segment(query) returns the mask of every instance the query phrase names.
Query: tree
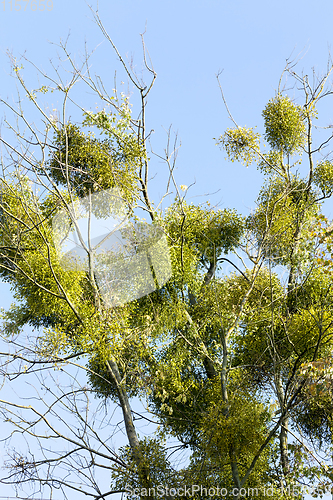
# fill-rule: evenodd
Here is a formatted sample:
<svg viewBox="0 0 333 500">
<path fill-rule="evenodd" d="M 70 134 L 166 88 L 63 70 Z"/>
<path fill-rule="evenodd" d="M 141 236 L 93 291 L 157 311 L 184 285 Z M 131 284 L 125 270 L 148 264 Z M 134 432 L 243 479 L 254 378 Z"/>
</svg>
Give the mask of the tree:
<svg viewBox="0 0 333 500">
<path fill-rule="evenodd" d="M 34 405 L 1 400 L 3 418 L 31 442 L 40 442 L 40 456 L 26 456 L 14 449 L 4 481 L 62 490 L 64 497 L 75 490 L 98 500 L 126 490 L 130 497 L 154 497 L 165 486 L 164 496 L 178 498 L 192 492 L 195 497 L 251 496 L 265 497 L 265 489 L 271 488 L 276 498 L 304 497 L 292 488 L 315 481 L 319 488 L 331 480 L 331 469 L 316 456 L 314 444 L 331 447 L 332 369 L 332 317 L 331 264 L 332 232 L 322 210 L 322 202 L 332 195 L 333 169 L 329 155 L 321 156 L 332 136 L 317 139 L 318 145 L 313 146 L 312 132 L 318 101 L 330 95 L 330 71 L 311 88 L 307 76 L 298 76 L 290 63 L 283 73 L 301 85 L 305 102 L 297 105 L 281 87 L 263 110 L 266 148 L 260 146 L 260 135 L 252 129 L 240 127 L 236 122 L 217 140 L 231 161 L 256 162 L 265 179 L 254 211 L 244 218 L 231 209 L 188 204 L 174 178 L 175 150 L 163 155 L 177 197 L 164 213 L 150 201 L 148 186 L 149 144 L 145 121 L 146 100 L 156 78 L 143 44 L 145 66 L 151 82 L 145 86 L 125 63 L 96 13 L 96 22 L 115 51 L 142 103 L 138 120 L 132 117 L 128 98 L 113 91 L 110 96 L 99 79 L 91 76 L 87 59 L 77 68 L 65 44 L 60 45 L 72 69 L 72 78 L 67 83 L 40 72 L 46 84 L 30 91 L 22 76 L 23 68 L 13 59 L 13 74 L 43 120 L 43 133 L 29 122 L 21 100 L 16 108 L 2 101 L 25 131 L 6 121 L 15 138 L 0 137 L 5 150 L 1 183 L 0 271 L 2 279 L 10 283 L 17 303 L 3 314 L 3 339 L 10 349 L 2 354 L 3 370 L 10 384 L 25 377 L 36 377 L 41 387 Z M 73 86 L 80 81 L 102 102 L 102 110 L 93 112 L 78 105 L 83 117 L 78 124 L 68 118 L 67 105 L 71 110 Z M 150 415 L 137 415 L 160 425 L 151 438 L 141 438 L 131 402 L 136 397 L 146 399 Z M 128 443 L 116 451 L 109 442 L 118 425 L 103 410 L 110 401 L 119 406 Z M 58 92 L 63 98 L 62 117 L 48 116 L 38 99 L 49 92 Z M 177 438 L 176 450 L 189 450 L 187 463 L 179 467 L 165 440 Z M 26 347 L 21 339 L 24 326 L 36 328 L 37 334 Z M 83 383 L 74 368 L 85 370 L 89 383 Z M 226 261 L 235 269 L 223 275 L 222 266 Z M 98 479 L 101 469 L 107 476 L 105 488 Z M 200 489 L 181 490 L 185 486 L 200 485 Z M 89 406 L 96 406 L 96 416 L 90 416 Z M 91 403 L 91 394 L 101 402 L 100 406 Z M 57 450 L 43 442 L 60 443 Z M 107 228 L 106 233 L 93 233 L 96 228 Z M 50 368 L 60 370 L 57 378 Z"/>
</svg>

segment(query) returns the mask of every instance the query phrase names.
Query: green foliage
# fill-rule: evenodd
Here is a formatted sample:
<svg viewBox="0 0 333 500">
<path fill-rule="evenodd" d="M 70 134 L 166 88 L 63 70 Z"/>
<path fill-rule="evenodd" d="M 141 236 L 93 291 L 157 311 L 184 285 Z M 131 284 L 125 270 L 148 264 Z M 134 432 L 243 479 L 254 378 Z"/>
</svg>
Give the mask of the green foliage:
<svg viewBox="0 0 333 500">
<path fill-rule="evenodd" d="M 258 198 L 258 208 L 247 218 L 247 226 L 256 236 L 258 243 L 262 245 L 269 257 L 276 263 L 287 264 L 292 256 L 305 263 L 313 248 L 312 243 L 308 238 L 308 232 L 314 217 L 318 214 L 319 206 L 314 203 L 315 194 L 309 190 L 306 182 L 293 175 L 289 182 L 275 176 L 262 188 Z M 297 254 L 292 252 L 296 237 L 298 242 L 298 249 Z"/>
<path fill-rule="evenodd" d="M 233 210 L 226 209 L 222 210 L 211 209 L 209 205 L 205 207 L 189 205 L 184 201 L 177 202 L 169 208 L 165 216 L 164 221 L 173 249 L 177 248 L 179 252 L 191 252 L 193 257 L 204 266 L 212 262 L 216 262 L 221 255 L 227 253 L 237 246 L 242 236 L 244 230 L 243 219 Z"/>
<path fill-rule="evenodd" d="M 101 327 L 102 322 L 96 325 L 97 331 L 93 338 L 89 332 L 89 351 L 90 355 L 88 363 L 89 372 L 88 377 L 93 388 L 96 394 L 99 398 L 112 398 L 116 400 L 118 396 L 117 389 L 113 380 L 107 367 L 107 361 L 112 357 L 116 357 L 119 370 L 122 380 L 122 384 L 129 397 L 140 396 L 144 393 L 149 382 L 149 378 L 146 368 L 146 363 L 149 358 L 150 349 L 150 340 L 146 330 L 131 329 L 129 324 L 130 318 L 126 316 L 125 311 L 122 311 L 121 317 L 116 315 L 108 320 L 103 331 Z"/>
<path fill-rule="evenodd" d="M 333 192 L 333 163 L 328 160 L 324 160 L 318 164 L 313 173 L 313 180 L 315 184 L 322 192 L 326 197 L 330 196 Z"/>
<path fill-rule="evenodd" d="M 137 140 L 131 129 L 131 110 L 128 97 L 123 93 L 121 93 L 121 102 L 118 101 L 118 116 L 113 113 L 107 113 L 105 109 L 101 111 L 94 113 L 90 111 L 85 111 L 84 115 L 84 119 L 82 123 L 83 126 L 95 126 L 103 133 L 118 143 L 118 146 L 126 143 L 126 139 L 135 139 L 132 145 L 136 151 L 137 145 Z M 110 98 L 115 101 L 115 95 Z M 122 143 L 118 141 L 125 141 Z"/>
<path fill-rule="evenodd" d="M 305 140 L 305 131 L 304 114 L 302 106 L 295 105 L 288 96 L 284 96 L 280 93 L 268 102 L 262 114 L 264 118 L 265 130 L 265 137 L 270 146 L 275 150 L 280 151 L 287 155 L 291 155 L 301 150 Z"/>
<path fill-rule="evenodd" d="M 228 404 L 221 402 L 220 397 L 220 388 L 218 384 L 211 396 L 211 401 L 214 401 L 202 423 L 202 432 L 205 434 L 211 434 L 214 428 L 214 432 L 211 440 L 207 439 L 208 435 L 204 440 L 204 448 L 205 452 L 219 460 L 223 461 L 228 460 L 228 451 L 232 445 L 236 453 L 245 456 L 252 449 L 257 449 L 262 443 L 266 434 L 266 427 L 269 420 L 269 413 L 262 404 L 258 403 L 248 391 L 244 391 L 240 388 L 234 392 Z M 209 450 L 206 446 L 210 440 Z"/>
<path fill-rule="evenodd" d="M 179 487 L 182 483 L 182 475 L 180 470 L 179 472 L 172 468 L 170 461 L 168 460 L 165 448 L 160 441 L 154 438 L 145 438 L 140 441 L 140 445 L 144 458 L 144 466 L 150 470 L 149 477 L 151 492 L 142 490 L 142 484 L 140 478 L 140 472 L 134 459 L 132 451 L 128 445 L 119 449 L 119 458 L 128 465 L 126 469 L 119 469 L 111 474 L 111 486 L 114 490 L 127 491 L 129 499 L 139 498 L 141 493 L 143 497 L 156 497 L 158 492 L 163 491 L 158 489 L 158 487 L 163 488 L 167 486 L 169 489 Z"/>
<path fill-rule="evenodd" d="M 238 127 L 237 128 L 227 129 L 225 133 L 220 137 L 217 144 L 220 144 L 226 151 L 229 158 L 232 162 L 237 161 L 243 162 L 245 166 L 249 166 L 257 157 L 259 149 L 259 141 L 260 135 L 254 132 L 252 128 Z"/>
<path fill-rule="evenodd" d="M 299 406 L 297 413 L 295 411 L 293 416 L 295 421 L 304 434 L 308 436 L 322 449 L 331 441 L 333 427 L 332 416 L 333 409 L 331 385 L 330 383 L 328 387 L 322 387 L 322 391 L 319 391 L 318 384 L 312 384 L 314 385 L 307 388 L 303 395 L 303 399 Z"/>
<path fill-rule="evenodd" d="M 95 138 L 91 130 L 87 135 L 76 125 L 69 123 L 62 129 L 55 132 L 54 141 L 55 149 L 48 163 L 48 168 L 51 177 L 56 183 L 75 190 L 79 197 L 84 197 L 89 193 L 116 187 L 120 188 L 130 207 L 136 203 L 138 195 L 138 173 L 144 152 L 136 137 L 132 134 L 124 132 L 124 123 L 117 123 L 117 127 L 110 124 L 110 131 L 107 127 L 109 123 L 109 116 L 100 112 L 96 118 L 94 114 L 87 114 L 85 120 L 86 125 L 101 127 L 106 127 L 109 136 L 105 139 Z M 113 124 L 114 122 L 112 114 L 110 120 Z M 119 134 L 112 130 L 114 129 L 118 131 L 119 127 Z"/>
<path fill-rule="evenodd" d="M 200 438 L 200 445 L 201 453 L 207 456 L 211 467 L 225 468 L 230 459 L 230 455 L 231 449 L 239 458 L 240 469 L 245 472 L 252 460 L 255 453 L 263 442 L 267 433 L 267 426 L 270 420 L 269 413 L 263 404 L 258 402 L 254 396 L 237 384 L 228 403 L 224 403 L 221 400 L 220 388 L 218 382 L 210 389 L 210 395 L 211 405 L 202 419 Z M 267 453 L 261 459 L 266 462 L 269 454 L 267 449 Z M 263 462 L 260 463 L 259 468 L 263 468 Z M 230 487 L 232 487 L 232 482 L 230 482 Z"/>
<path fill-rule="evenodd" d="M 289 173 L 291 168 L 297 165 L 301 161 L 297 161 L 293 164 L 287 163 L 284 162 L 284 157 L 283 152 L 273 150 L 266 153 L 262 153 L 258 162 L 258 169 L 265 175 L 269 177 L 280 177 L 289 182 Z"/>
</svg>

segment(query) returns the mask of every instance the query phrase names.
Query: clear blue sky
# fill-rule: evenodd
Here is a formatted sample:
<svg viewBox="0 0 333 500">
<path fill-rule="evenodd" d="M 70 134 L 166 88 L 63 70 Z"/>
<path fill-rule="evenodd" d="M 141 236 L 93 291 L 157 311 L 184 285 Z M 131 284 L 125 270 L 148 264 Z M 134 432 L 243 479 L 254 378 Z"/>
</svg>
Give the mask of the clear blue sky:
<svg viewBox="0 0 333 500">
<path fill-rule="evenodd" d="M 99 14 L 121 54 L 132 58 L 139 73 L 142 63 L 140 34 L 146 29 L 145 40 L 158 77 L 148 103 L 148 126 L 154 129 L 152 143 L 156 153 L 162 153 L 165 146 L 166 131 L 171 124 L 181 141 L 176 172 L 178 184 L 196 184 L 189 192 L 194 201 L 201 202 L 208 198 L 224 207 L 234 207 L 245 214 L 253 206 L 262 178 L 254 165 L 247 168 L 241 165 L 227 163 L 212 137 L 218 137 L 231 123 L 224 108 L 215 76 L 218 71 L 223 69 L 221 80 L 230 109 L 239 125 L 256 126 L 262 132 L 261 110 L 276 91 L 279 78 L 288 57 L 302 55 L 298 68 L 308 73 L 313 66 L 319 74 L 325 71 L 332 38 L 333 3 L 328 1 L 284 0 L 277 2 L 237 0 L 232 1 L 216 0 L 99 0 Z M 22 5 L 20 12 L 15 10 L 15 0 L 0 2 L 0 96 L 11 99 L 14 92 L 6 51 L 11 51 L 17 58 L 23 53 L 37 65 L 48 71 L 50 58 L 56 59 L 58 50 L 56 44 L 70 33 L 69 44 L 71 53 L 79 58 L 84 52 L 85 40 L 89 49 L 97 48 L 92 60 L 92 69 L 103 76 L 104 83 L 111 91 L 115 69 L 121 73 L 115 56 L 92 19 L 92 14 L 84 0 L 53 0 L 53 10 L 33 11 L 31 2 L 16 1 L 16 6 Z M 164 194 L 165 166 L 152 156 L 151 171 L 157 174 L 152 184 L 154 201 Z M 328 100 L 329 107 L 322 109 L 325 124 L 333 123 L 333 103 Z M 38 87 L 35 70 L 25 65 L 25 75 L 34 88 Z M 10 300 L 6 285 L 0 285 L 1 305 L 6 307 Z M 80 92 L 75 95 L 82 104 L 89 101 L 89 96 Z M 333 219 L 333 205 L 328 203 L 326 214 Z"/>
</svg>

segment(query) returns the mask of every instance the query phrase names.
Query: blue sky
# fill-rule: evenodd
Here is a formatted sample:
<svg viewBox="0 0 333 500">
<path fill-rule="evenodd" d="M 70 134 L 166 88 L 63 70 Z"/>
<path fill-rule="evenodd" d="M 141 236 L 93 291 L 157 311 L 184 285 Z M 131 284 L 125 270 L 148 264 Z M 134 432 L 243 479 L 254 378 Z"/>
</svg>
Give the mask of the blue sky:
<svg viewBox="0 0 333 500">
<path fill-rule="evenodd" d="M 228 163 L 214 141 L 231 124 L 222 101 L 215 74 L 222 70 L 221 81 L 232 114 L 241 126 L 257 126 L 258 133 L 263 131 L 261 113 L 268 100 L 274 96 L 281 73 L 288 57 L 299 58 L 298 71 L 310 72 L 313 66 L 319 74 L 325 71 L 333 35 L 332 29 L 333 3 L 325 1 L 293 0 L 276 2 L 236 0 L 232 2 L 223 0 L 154 0 L 99 0 L 99 15 L 122 55 L 132 59 L 139 74 L 143 65 L 140 34 L 146 30 L 145 41 L 158 76 L 148 101 L 147 114 L 148 126 L 155 130 L 152 139 L 153 150 L 162 155 L 166 144 L 166 131 L 171 126 L 181 142 L 178 156 L 176 178 L 178 183 L 188 185 L 195 183 L 189 193 L 189 199 L 200 203 L 208 199 L 222 207 L 233 207 L 245 214 L 254 206 L 256 196 L 263 178 L 254 165 L 247 167 Z M 21 1 L 13 2 L 5 0 L 0 3 L 0 96 L 10 100 L 14 94 L 13 81 L 9 74 L 8 49 L 17 59 L 23 54 L 37 65 L 49 71 L 49 59 L 56 60 L 59 50 L 55 44 L 70 34 L 68 44 L 71 54 L 79 59 L 84 53 L 85 41 L 89 49 L 96 49 L 92 62 L 92 70 L 101 75 L 109 91 L 113 88 L 114 70 L 118 72 L 119 83 L 123 78 L 127 90 L 127 84 L 115 55 L 94 22 L 86 2 L 82 0 L 53 0 L 52 10 L 33 11 L 34 3 Z M 153 155 L 151 161 L 152 182 L 151 191 L 156 203 L 165 192 L 166 166 Z M 333 123 L 333 105 L 329 98 L 321 110 L 323 126 Z M 24 75 L 34 89 L 38 86 L 35 69 L 24 64 Z M 1 306 L 7 307 L 11 299 L 6 285 L 0 284 Z M 84 105 L 92 100 L 89 95 L 79 90 L 75 97 Z M 333 219 L 333 205 L 329 202 L 326 206 L 326 215 Z M 133 115 L 138 110 L 133 97 Z M 57 106 L 57 102 L 49 102 L 45 100 L 48 106 Z"/>
</svg>

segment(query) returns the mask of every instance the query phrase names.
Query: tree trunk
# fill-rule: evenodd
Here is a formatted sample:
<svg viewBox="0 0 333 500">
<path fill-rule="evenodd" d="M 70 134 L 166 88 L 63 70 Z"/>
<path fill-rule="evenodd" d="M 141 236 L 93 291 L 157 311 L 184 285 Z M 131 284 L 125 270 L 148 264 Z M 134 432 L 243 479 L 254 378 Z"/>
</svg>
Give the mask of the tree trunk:
<svg viewBox="0 0 333 500">
<path fill-rule="evenodd" d="M 280 435 L 280 453 L 282 469 L 284 478 L 288 477 L 289 471 L 288 444 L 288 415 L 285 415 L 281 422 Z M 281 376 L 280 372 L 276 377 L 276 387 L 279 404 L 281 413 L 283 413 L 285 409 L 285 399 L 282 385 Z"/>
<path fill-rule="evenodd" d="M 283 419 L 281 423 L 280 436 L 280 446 L 281 462 L 282 466 L 283 474 L 285 478 L 288 476 L 290 468 L 289 469 L 288 447 L 288 417 L 283 418 Z"/>
<path fill-rule="evenodd" d="M 149 469 L 146 465 L 137 434 L 133 421 L 131 409 L 126 390 L 123 386 L 120 373 L 117 364 L 115 360 L 111 359 L 107 363 L 108 370 L 117 388 L 119 400 L 123 415 L 127 437 L 131 448 L 134 460 L 137 466 L 140 484 L 141 487 L 147 489 L 147 492 L 152 487 L 150 479 Z M 150 499 L 150 494 L 145 497 Z"/>
<path fill-rule="evenodd" d="M 224 339 L 223 344 L 223 358 L 221 374 L 221 381 L 222 399 L 225 405 L 224 416 L 229 419 L 229 403 L 228 399 L 227 378 L 227 370 L 228 352 L 226 339 Z M 232 475 L 234 486 L 239 492 L 241 485 L 238 468 L 237 459 L 233 443 L 231 443 L 228 451 L 229 453 L 230 463 Z M 239 494 L 233 495 L 235 499 L 239 499 Z"/>
</svg>

